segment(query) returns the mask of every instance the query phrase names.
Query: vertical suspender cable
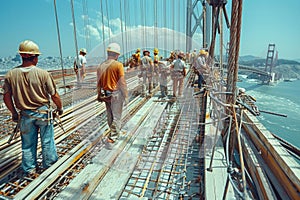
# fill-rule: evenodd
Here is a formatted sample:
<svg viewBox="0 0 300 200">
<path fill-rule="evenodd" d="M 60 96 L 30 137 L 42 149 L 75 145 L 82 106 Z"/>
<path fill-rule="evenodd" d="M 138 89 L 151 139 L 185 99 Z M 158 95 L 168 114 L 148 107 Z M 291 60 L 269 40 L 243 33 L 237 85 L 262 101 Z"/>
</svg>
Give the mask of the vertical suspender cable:
<svg viewBox="0 0 300 200">
<path fill-rule="evenodd" d="M 180 13 L 181 9 L 180 2 L 182 1 L 178 0 L 177 7 L 178 5 L 178 14 L 177 12 L 178 15 L 177 16 L 178 20 L 177 18 L 178 22 L 177 21 L 178 24 L 178 40 L 176 41 L 180 41 L 180 25 L 181 11 Z M 178 50 L 179 48 L 181 52 L 182 50 L 180 46 L 179 46 L 178 45 Z"/>
<path fill-rule="evenodd" d="M 100 1 L 101 11 L 102 25 L 102 40 L 104 49 L 104 53 L 106 49 L 105 40 L 105 31 L 104 33 L 105 29 L 104 24 L 104 19 L 103 4 L 103 0 Z"/>
<path fill-rule="evenodd" d="M 172 34 L 172 39 L 173 39 L 172 43 L 172 47 L 173 51 L 175 48 L 174 44 L 175 46 L 175 32 L 174 34 L 175 30 L 175 15 L 174 17 L 175 13 L 175 4 L 176 3 L 172 2 L 172 15 L 170 15 L 172 18 L 172 31 L 173 29 Z"/>
<path fill-rule="evenodd" d="M 83 0 L 82 2 L 83 12 L 84 20 L 83 18 L 84 23 L 85 37 L 86 42 L 86 46 L 87 50 L 90 50 L 91 49 L 90 36 L 90 32 L 88 28 L 89 24 L 88 14 L 87 1 L 88 0 Z"/>
<path fill-rule="evenodd" d="M 108 1 L 106 0 L 106 13 L 108 25 L 109 29 L 110 27 L 110 23 L 108 9 Z M 110 30 L 108 33 L 109 35 L 109 39 L 108 37 L 110 43 L 111 41 Z"/>
<path fill-rule="evenodd" d="M 124 39 L 123 36 L 124 38 L 123 31 L 124 33 L 123 29 L 123 25 L 122 21 L 123 23 L 122 12 L 122 3 L 121 2 L 123 1 L 120 1 L 120 21 L 121 25 L 120 23 L 121 27 L 121 32 L 122 44 L 122 48 L 120 49 L 123 49 L 123 63 L 125 63 L 125 56 L 124 45 L 125 47 L 124 43 Z"/>
<path fill-rule="evenodd" d="M 157 19 L 158 15 L 157 8 L 157 0 L 155 0 L 154 3 L 154 47 L 157 48 L 158 48 L 158 42 L 157 27 L 157 22 L 158 24 Z"/>
<path fill-rule="evenodd" d="M 167 21 L 166 17 L 167 19 L 166 10 L 167 12 L 166 5 L 166 0 L 164 0 L 163 3 L 163 15 L 164 23 L 163 21 L 164 31 L 164 51 L 165 49 L 164 53 L 165 53 L 164 57 L 167 57 L 166 50 L 168 49 L 167 46 L 167 39 L 166 41 L 167 35 L 167 28 L 166 23 L 167 25 Z"/>
<path fill-rule="evenodd" d="M 69 1 L 71 2 L 71 10 L 72 14 L 73 26 L 74 39 L 75 45 L 76 55 L 75 53 L 76 57 L 76 61 L 78 62 L 78 46 L 77 42 L 76 29 L 75 17 L 74 12 L 74 7 L 73 0 Z"/>
<path fill-rule="evenodd" d="M 58 18 L 56 4 L 56 0 L 54 0 L 54 8 L 55 12 L 56 22 L 57 29 L 58 39 L 60 54 L 60 59 L 61 63 L 62 73 L 64 88 L 64 93 L 66 93 L 66 86 L 64 72 L 63 59 L 62 54 L 62 50 L 61 43 L 60 34 L 58 22 Z"/>
<path fill-rule="evenodd" d="M 128 11 L 128 7 L 127 0 L 124 0 L 124 17 L 125 19 L 124 18 L 125 24 L 125 28 L 124 26 L 125 32 L 125 52 L 128 52 L 128 38 L 129 40 L 127 33 L 128 35 L 127 30 L 127 25 L 128 21 L 127 16 L 125 13 L 129 12 Z M 130 53 L 129 56 L 130 58 Z"/>
<path fill-rule="evenodd" d="M 140 1 L 141 11 L 141 15 L 143 16 L 141 16 L 143 28 L 143 35 L 142 33 L 143 37 L 143 40 L 142 45 L 143 43 L 143 48 L 146 48 L 146 39 L 145 24 L 145 16 L 146 14 L 144 8 L 144 1 L 142 0 Z"/>
</svg>

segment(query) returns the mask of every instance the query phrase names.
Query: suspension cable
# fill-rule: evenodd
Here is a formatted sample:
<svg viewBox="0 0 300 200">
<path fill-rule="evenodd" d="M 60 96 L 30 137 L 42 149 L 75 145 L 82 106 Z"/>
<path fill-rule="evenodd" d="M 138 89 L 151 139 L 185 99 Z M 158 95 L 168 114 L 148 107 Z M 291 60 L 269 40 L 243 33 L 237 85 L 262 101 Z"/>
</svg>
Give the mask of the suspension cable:
<svg viewBox="0 0 300 200">
<path fill-rule="evenodd" d="M 75 17 L 74 12 L 74 7 L 73 0 L 70 1 L 71 5 L 72 18 L 73 22 L 73 29 L 74 39 L 75 45 L 76 55 L 75 53 L 76 57 L 76 62 L 78 62 L 78 46 L 77 42 L 76 29 Z"/>
<path fill-rule="evenodd" d="M 166 0 L 164 0 L 163 3 L 163 11 L 164 9 L 163 14 L 164 23 L 163 21 L 164 30 L 164 39 L 165 37 L 164 42 L 164 48 L 166 51 L 167 47 L 167 39 L 166 41 L 167 35 L 167 21 L 166 17 L 167 19 L 166 12 L 167 8 L 166 7 Z M 167 55 L 163 56 L 166 57 L 166 56 Z M 164 53 L 166 53 L 165 51 Z"/>
<path fill-rule="evenodd" d="M 108 10 L 108 1 L 106 0 L 106 13 L 108 25 L 109 29 L 110 27 L 110 22 Z M 108 32 L 109 36 L 108 35 L 109 39 L 108 37 L 109 41 L 110 42 L 111 42 L 111 38 L 110 31 Z"/>
<path fill-rule="evenodd" d="M 105 32 L 104 22 L 104 18 L 103 5 L 103 1 L 101 0 L 100 2 L 101 12 L 102 26 L 102 43 L 103 41 L 104 53 L 106 49 L 105 40 L 105 34 L 104 30 Z"/>
<path fill-rule="evenodd" d="M 157 8 L 157 0 L 155 0 L 154 3 L 154 47 L 157 48 L 158 48 L 158 42 L 157 27 L 157 22 L 158 24 L 157 19 L 157 13 L 158 15 Z"/>
<path fill-rule="evenodd" d="M 61 63 L 62 73 L 64 88 L 64 93 L 66 93 L 66 86 L 64 72 L 63 60 L 62 53 L 61 40 L 59 28 L 58 21 L 57 9 L 56 4 L 56 0 L 54 0 L 54 6 L 56 21 L 57 32 L 58 38 L 59 47 L 60 55 L 60 59 Z"/>
<path fill-rule="evenodd" d="M 88 27 L 89 25 L 89 20 L 88 13 L 87 0 L 82 0 L 83 14 L 84 18 L 83 16 L 84 27 L 85 33 L 86 47 L 89 51 L 91 47 L 90 38 L 90 32 Z"/>
<path fill-rule="evenodd" d="M 122 48 L 120 49 L 123 49 L 123 63 L 125 63 L 125 56 L 124 45 L 125 47 L 124 42 L 123 27 L 123 25 L 122 20 L 123 22 L 122 13 L 122 3 L 121 2 L 123 1 L 120 1 L 120 21 L 121 25 L 120 23 L 121 27 L 121 32 L 122 44 Z"/>
</svg>

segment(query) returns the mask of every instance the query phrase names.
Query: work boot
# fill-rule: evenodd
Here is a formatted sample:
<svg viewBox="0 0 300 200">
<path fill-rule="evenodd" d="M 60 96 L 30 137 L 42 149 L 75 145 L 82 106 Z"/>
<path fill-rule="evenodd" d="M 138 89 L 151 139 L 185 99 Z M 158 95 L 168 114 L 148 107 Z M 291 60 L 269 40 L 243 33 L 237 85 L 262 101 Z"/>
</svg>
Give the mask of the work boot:
<svg viewBox="0 0 300 200">
<path fill-rule="evenodd" d="M 149 90 L 148 91 L 150 95 L 152 92 L 152 85 L 153 84 L 149 83 Z"/>
</svg>

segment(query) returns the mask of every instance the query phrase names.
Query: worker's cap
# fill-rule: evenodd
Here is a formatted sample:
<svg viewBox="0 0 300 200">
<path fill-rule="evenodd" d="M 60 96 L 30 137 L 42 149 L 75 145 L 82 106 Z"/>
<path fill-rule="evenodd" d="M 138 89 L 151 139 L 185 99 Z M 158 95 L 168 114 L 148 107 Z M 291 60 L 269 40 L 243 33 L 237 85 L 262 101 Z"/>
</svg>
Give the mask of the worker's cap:
<svg viewBox="0 0 300 200">
<path fill-rule="evenodd" d="M 206 51 L 203 49 L 202 49 L 199 51 L 200 55 L 206 55 Z"/>
<path fill-rule="evenodd" d="M 19 46 L 19 51 L 18 51 L 21 56 L 21 57 L 25 57 L 26 58 L 31 57 L 36 55 L 40 55 L 41 53 L 37 44 L 30 40 L 26 40 L 22 42 L 21 42 Z"/>
<path fill-rule="evenodd" d="M 116 43 L 112 43 L 108 45 L 107 50 L 109 52 L 113 52 L 119 54 L 120 54 L 120 45 Z"/>
<path fill-rule="evenodd" d="M 80 52 L 87 54 L 87 50 L 84 48 L 82 48 L 81 47 Z"/>
</svg>

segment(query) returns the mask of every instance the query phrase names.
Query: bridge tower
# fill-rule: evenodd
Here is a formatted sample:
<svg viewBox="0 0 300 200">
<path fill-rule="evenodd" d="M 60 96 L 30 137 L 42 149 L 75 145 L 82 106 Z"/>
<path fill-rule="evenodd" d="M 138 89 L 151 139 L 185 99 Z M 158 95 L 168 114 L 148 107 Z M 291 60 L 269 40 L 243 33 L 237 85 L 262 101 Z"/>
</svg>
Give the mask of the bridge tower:
<svg viewBox="0 0 300 200">
<path fill-rule="evenodd" d="M 192 39 L 198 27 L 202 32 L 203 38 L 202 43 L 203 48 L 207 48 L 210 41 L 210 30 L 206 28 L 211 26 L 210 25 L 210 14 L 211 16 L 210 6 L 208 6 L 208 3 L 204 0 L 187 0 L 187 16 L 186 37 L 186 51 L 189 52 L 192 50 Z M 199 9 L 200 3 L 202 4 L 203 9 Z M 199 10 L 202 10 L 202 13 L 199 13 Z M 199 43 L 201 43 L 200 40 Z"/>
<path fill-rule="evenodd" d="M 268 72 L 271 78 L 272 74 L 272 71 L 274 64 L 275 47 L 275 44 L 269 44 L 268 49 L 266 60 L 265 68 L 265 72 Z M 272 80 L 268 79 L 270 80 L 264 80 L 267 81 L 268 83 Z"/>
</svg>

